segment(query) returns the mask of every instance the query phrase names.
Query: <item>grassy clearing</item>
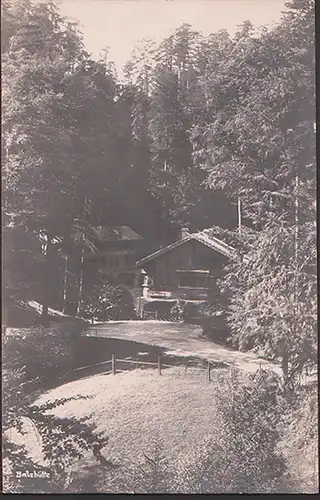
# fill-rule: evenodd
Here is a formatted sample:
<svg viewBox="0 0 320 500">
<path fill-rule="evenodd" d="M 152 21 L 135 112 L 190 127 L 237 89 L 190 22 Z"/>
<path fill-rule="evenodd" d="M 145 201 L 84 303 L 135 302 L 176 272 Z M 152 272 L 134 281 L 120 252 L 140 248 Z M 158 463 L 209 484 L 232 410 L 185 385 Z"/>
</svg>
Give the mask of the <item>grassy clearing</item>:
<svg viewBox="0 0 320 500">
<path fill-rule="evenodd" d="M 103 450 L 103 454 L 107 459 L 119 464 L 119 468 L 110 475 L 99 466 L 88 453 L 80 462 L 75 463 L 70 472 L 81 480 L 87 475 L 92 477 L 92 473 L 100 478 L 100 492 L 120 493 L 125 491 L 120 489 L 121 479 L 126 470 L 141 461 L 150 448 L 155 437 L 161 437 L 168 461 L 175 462 L 188 455 L 192 456 L 193 451 L 198 444 L 215 433 L 223 424 L 221 415 L 216 406 L 218 388 L 226 375 L 226 370 L 216 369 L 212 371 L 212 381 L 208 382 L 206 372 L 193 367 L 187 368 L 179 366 L 166 369 L 160 377 L 155 369 L 135 370 L 115 375 L 99 375 L 78 380 L 62 385 L 43 394 L 37 401 L 41 403 L 80 395 L 90 397 L 86 400 L 70 401 L 52 411 L 55 415 L 65 418 L 75 417 L 78 419 L 89 416 L 92 423 L 97 424 L 98 430 L 104 432 L 110 440 Z M 304 463 L 298 470 L 292 462 L 298 447 L 287 446 L 288 435 L 281 444 L 290 466 L 292 472 L 301 474 L 301 491 L 298 485 L 298 491 L 314 492 L 313 477 L 309 479 L 314 467 L 314 456 L 309 460 L 299 460 Z M 41 461 L 41 448 L 37 441 L 37 435 L 34 428 L 25 422 L 26 435 L 11 434 L 12 439 L 26 445 L 34 460 Z M 95 491 L 88 482 L 85 492 Z"/>
<path fill-rule="evenodd" d="M 94 423 L 109 436 L 109 442 L 103 452 L 106 458 L 119 462 L 139 460 L 144 450 L 148 448 L 151 438 L 158 432 L 163 439 L 170 458 L 174 459 L 189 446 L 210 434 L 210 430 L 217 425 L 217 415 L 215 409 L 215 392 L 217 372 L 213 372 L 213 380 L 210 384 L 206 379 L 206 372 L 189 367 L 186 374 L 184 367 L 174 367 L 166 370 L 160 377 L 155 370 L 137 370 L 116 375 L 101 375 L 71 382 L 55 389 L 40 397 L 38 401 L 41 402 L 79 395 L 91 396 L 87 401 L 72 401 L 55 410 L 55 414 L 61 417 L 75 416 L 79 418 L 89 415 Z M 35 438 L 29 435 L 29 440 Z"/>
</svg>

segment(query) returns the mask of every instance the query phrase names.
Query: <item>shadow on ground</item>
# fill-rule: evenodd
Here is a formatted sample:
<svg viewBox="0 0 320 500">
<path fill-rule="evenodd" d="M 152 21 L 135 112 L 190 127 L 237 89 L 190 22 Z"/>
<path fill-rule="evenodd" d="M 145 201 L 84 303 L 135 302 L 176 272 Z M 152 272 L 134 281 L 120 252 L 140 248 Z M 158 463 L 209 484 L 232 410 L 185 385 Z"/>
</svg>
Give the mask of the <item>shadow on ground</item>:
<svg viewBox="0 0 320 500">
<path fill-rule="evenodd" d="M 143 365 L 143 362 L 152 363 L 157 363 L 159 355 L 161 358 L 161 363 L 173 366 L 181 366 L 207 368 L 207 361 L 195 356 L 179 356 L 170 354 L 166 348 L 155 345 L 151 345 L 144 343 L 120 339 L 108 338 L 90 337 L 82 336 L 77 346 L 75 362 L 74 368 L 89 367 L 79 371 L 75 371 L 71 377 L 73 380 L 98 374 L 111 370 L 111 364 L 96 366 L 100 363 L 111 360 L 113 353 L 116 358 L 116 369 L 120 371 L 137 369 L 137 360 L 139 364 L 139 369 L 150 369 L 150 365 Z M 211 368 L 228 368 L 228 364 L 221 362 L 211 362 Z M 136 363 L 130 363 L 119 361 L 122 359 L 134 361 Z M 168 367 L 161 367 L 164 370 Z"/>
</svg>

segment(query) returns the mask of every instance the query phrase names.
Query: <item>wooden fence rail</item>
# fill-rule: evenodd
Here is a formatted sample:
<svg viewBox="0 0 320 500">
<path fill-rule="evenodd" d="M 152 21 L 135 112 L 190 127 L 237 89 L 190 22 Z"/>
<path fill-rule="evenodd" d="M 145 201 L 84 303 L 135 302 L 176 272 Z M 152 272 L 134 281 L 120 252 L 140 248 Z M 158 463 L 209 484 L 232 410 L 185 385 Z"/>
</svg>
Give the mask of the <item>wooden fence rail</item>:
<svg viewBox="0 0 320 500">
<path fill-rule="evenodd" d="M 112 359 L 107 361 L 102 362 L 94 365 L 90 365 L 78 368 L 73 371 L 79 371 L 91 368 L 95 368 L 101 366 L 111 363 L 111 369 L 100 374 L 108 374 L 112 373 L 114 375 L 118 372 L 123 372 L 127 371 L 117 368 L 117 362 L 122 363 L 128 363 L 135 364 L 137 370 L 140 365 L 154 366 L 157 367 L 158 374 L 161 375 L 162 373 L 162 368 L 171 368 L 177 365 L 162 363 L 161 356 L 158 356 L 157 362 L 148 362 L 140 360 L 136 360 L 116 358 L 116 354 L 112 354 Z M 189 367 L 195 370 L 207 371 L 207 378 L 210 383 L 211 379 L 211 364 L 208 360 L 207 368 L 203 368 L 195 366 Z M 188 366 L 185 364 L 185 368 L 187 371 Z"/>
<path fill-rule="evenodd" d="M 112 360 L 107 360 L 109 361 L 105 361 L 94 365 L 89 365 L 82 367 L 74 369 L 74 371 L 78 371 L 90 368 L 92 368 L 103 365 L 107 364 L 112 362 Z"/>
</svg>

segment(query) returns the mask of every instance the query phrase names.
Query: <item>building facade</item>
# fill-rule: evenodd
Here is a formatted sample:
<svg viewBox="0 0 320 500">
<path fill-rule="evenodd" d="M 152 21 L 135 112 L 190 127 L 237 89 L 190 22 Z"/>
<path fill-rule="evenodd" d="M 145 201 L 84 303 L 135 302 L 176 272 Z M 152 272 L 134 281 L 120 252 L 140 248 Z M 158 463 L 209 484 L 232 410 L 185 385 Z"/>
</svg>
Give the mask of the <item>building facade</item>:
<svg viewBox="0 0 320 500">
<path fill-rule="evenodd" d="M 205 232 L 190 234 L 182 232 L 181 239 L 149 255 L 137 262 L 136 266 L 145 276 L 142 294 L 143 299 L 159 299 L 170 300 L 174 298 L 189 301 L 207 301 L 209 294 L 212 300 L 217 289 L 217 280 L 222 277 L 223 269 L 229 259 L 238 259 L 236 250 L 217 238 L 209 237 Z"/>
<path fill-rule="evenodd" d="M 143 241 L 142 237 L 128 226 L 118 226 L 116 227 L 100 227 L 92 228 L 93 235 L 93 239 L 96 251 L 85 254 L 85 266 L 87 274 L 94 270 L 100 275 L 113 280 L 130 288 L 135 286 L 135 278 L 138 270 L 134 267 L 137 260 L 141 255 Z"/>
</svg>

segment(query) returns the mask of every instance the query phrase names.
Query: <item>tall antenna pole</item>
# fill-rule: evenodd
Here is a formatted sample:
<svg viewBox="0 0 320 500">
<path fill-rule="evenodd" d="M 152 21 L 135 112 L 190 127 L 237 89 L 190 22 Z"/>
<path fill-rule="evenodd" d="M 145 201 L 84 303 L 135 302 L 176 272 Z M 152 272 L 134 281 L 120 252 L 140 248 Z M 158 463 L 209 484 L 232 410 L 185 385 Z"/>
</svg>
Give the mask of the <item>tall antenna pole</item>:
<svg viewBox="0 0 320 500">
<path fill-rule="evenodd" d="M 297 306 L 298 287 L 297 278 L 299 258 L 299 201 L 298 197 L 299 187 L 299 177 L 300 176 L 296 175 L 295 180 L 295 186 L 294 209 L 294 223 L 295 227 L 294 234 L 294 267 L 295 275 L 294 282 L 294 289 L 295 311 Z"/>
<path fill-rule="evenodd" d="M 239 195 L 238 197 L 238 230 L 240 235 L 241 233 L 242 222 L 241 209 L 241 199 Z"/>
<path fill-rule="evenodd" d="M 298 199 L 299 181 L 299 177 L 300 176 L 296 175 L 295 182 L 295 191 L 294 206 L 295 204 L 294 216 L 295 222 L 294 220 L 295 226 L 295 263 L 297 269 L 298 261 L 298 248 L 299 228 L 299 203 Z"/>
<path fill-rule="evenodd" d="M 84 204 L 84 208 L 83 227 L 81 233 L 81 248 L 80 269 L 79 291 L 79 294 L 77 308 L 77 314 L 78 316 L 81 311 L 81 309 L 83 297 L 83 277 L 84 257 L 84 253 L 86 224 L 87 202 L 87 197 L 85 197 Z"/>
</svg>

